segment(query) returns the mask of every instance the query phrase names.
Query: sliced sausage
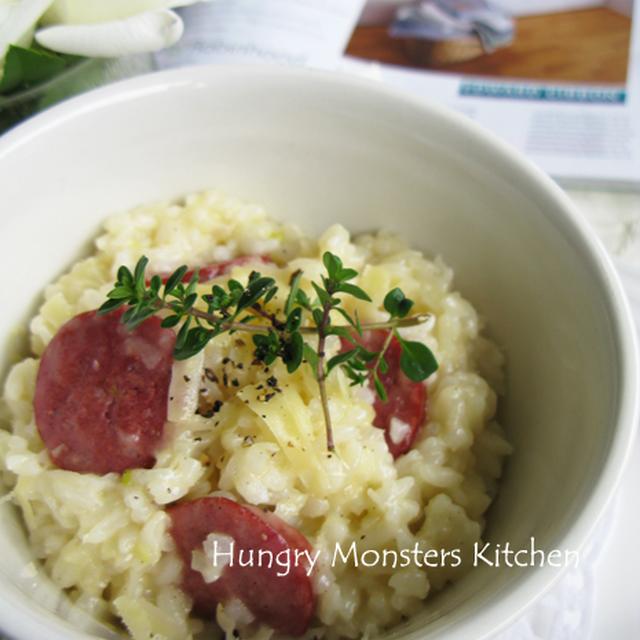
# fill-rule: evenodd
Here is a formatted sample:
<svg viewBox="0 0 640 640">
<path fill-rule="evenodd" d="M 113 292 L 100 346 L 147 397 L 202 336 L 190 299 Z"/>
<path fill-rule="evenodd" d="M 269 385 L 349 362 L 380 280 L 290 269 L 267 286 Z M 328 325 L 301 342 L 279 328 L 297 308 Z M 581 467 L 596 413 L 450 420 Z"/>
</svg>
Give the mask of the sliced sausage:
<svg viewBox="0 0 640 640">
<path fill-rule="evenodd" d="M 161 440 L 167 415 L 168 393 L 171 376 L 175 338 L 173 331 L 161 327 L 159 318 L 149 318 L 133 331 L 128 331 L 120 320 L 123 309 L 101 316 L 94 311 L 80 314 L 64 324 L 48 345 L 41 358 L 36 383 L 34 406 L 37 427 L 53 461 L 58 467 L 72 471 L 102 474 L 153 465 L 155 451 Z"/>
<path fill-rule="evenodd" d="M 377 395 L 374 404 L 375 416 L 373 425 L 385 430 L 385 437 L 388 447 L 395 459 L 410 450 L 422 426 L 426 420 L 427 391 L 425 383 L 411 381 L 400 369 L 401 344 L 394 336 L 385 355 L 389 370 L 379 376 L 386 390 L 388 398 L 385 403 Z M 354 336 L 364 348 L 371 351 L 381 351 L 389 331 L 379 329 L 364 332 L 362 337 Z M 353 345 L 347 340 L 341 339 L 343 353 L 353 349 Z"/>
<path fill-rule="evenodd" d="M 258 621 L 267 625 L 280 633 L 292 636 L 302 635 L 307 629 L 315 609 L 315 596 L 305 562 L 294 563 L 295 552 L 311 551 L 311 547 L 302 534 L 272 514 L 266 514 L 254 507 L 244 506 L 224 497 L 206 497 L 172 506 L 168 510 L 171 520 L 170 531 L 184 564 L 182 586 L 193 600 L 196 611 L 203 616 L 214 617 L 216 605 L 238 598 Z M 207 584 L 202 573 L 191 568 L 192 552 L 203 549 L 203 544 L 209 534 L 228 535 L 233 541 L 233 560 L 226 565 L 217 579 Z M 270 569 L 267 562 L 257 563 L 260 550 L 269 551 L 275 556 L 282 552 L 289 552 L 291 559 L 291 572 L 278 576 L 284 570 L 275 563 Z M 240 551 L 245 559 L 249 557 L 249 552 L 254 551 L 254 563 L 250 566 L 239 567 Z"/>
</svg>

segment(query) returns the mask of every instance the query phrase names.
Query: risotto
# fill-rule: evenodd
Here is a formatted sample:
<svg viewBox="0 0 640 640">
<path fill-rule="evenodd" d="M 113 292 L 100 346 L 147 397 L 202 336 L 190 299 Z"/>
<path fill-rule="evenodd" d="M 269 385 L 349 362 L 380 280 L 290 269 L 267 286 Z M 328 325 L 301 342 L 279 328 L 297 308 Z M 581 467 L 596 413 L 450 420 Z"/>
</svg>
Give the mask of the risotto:
<svg viewBox="0 0 640 640">
<path fill-rule="evenodd" d="M 387 232 L 353 238 L 345 228 L 335 224 L 314 240 L 293 226 L 277 223 L 262 208 L 213 191 L 189 196 L 178 204 L 152 204 L 109 218 L 92 254 L 46 288 L 44 302 L 30 325 L 32 355 L 13 366 L 3 389 L 8 428 L 0 432 L 0 463 L 11 498 L 22 514 L 34 553 L 52 579 L 73 602 L 107 624 L 123 625 L 135 640 L 182 640 L 210 633 L 260 638 L 287 635 L 329 638 L 375 636 L 419 611 L 428 596 L 468 572 L 471 548 L 481 540 L 485 513 L 497 491 L 503 460 L 512 450 L 495 418 L 497 397 L 502 391 L 503 355 L 482 333 L 482 323 L 472 305 L 452 289 L 453 272 L 439 259 L 430 261 Z M 385 322 L 384 295 L 397 286 L 414 302 L 413 313 L 430 314 L 427 322 L 399 329 L 402 338 L 427 344 L 439 363 L 438 370 L 416 388 L 421 425 L 409 436 L 407 422 L 391 416 L 386 429 L 375 427 L 379 404 L 369 386 L 352 386 L 340 366 L 327 377 L 326 386 L 336 452 L 327 452 L 322 405 L 312 367 L 301 366 L 291 374 L 280 360 L 268 366 L 256 363 L 253 342 L 240 332 L 220 334 L 192 357 L 182 360 L 146 355 L 151 389 L 144 392 L 151 407 L 163 382 L 158 372 L 166 361 L 168 393 L 163 402 L 162 433 L 154 435 L 152 459 L 138 456 L 138 444 L 152 445 L 134 427 L 121 469 L 93 471 L 56 439 L 59 433 L 43 428 L 56 409 L 37 409 L 53 402 L 54 394 L 38 400 L 36 389 L 49 374 L 41 363 L 49 345 L 73 329 L 73 323 L 104 303 L 120 265 L 134 266 L 142 254 L 149 257 L 149 273 L 167 274 L 181 265 L 213 265 L 197 292 L 211 291 L 212 283 L 245 282 L 253 270 L 273 279 L 284 292 L 299 270 L 301 288 L 313 295 L 311 281 L 321 282 L 323 252 L 330 251 L 359 273 L 353 282 L 369 294 L 371 303 L 345 296 L 343 306 L 364 324 Z M 235 525 L 266 542 L 264 552 L 244 563 L 272 562 L 260 575 L 262 599 L 298 598 L 286 620 L 275 620 L 245 597 L 225 597 L 249 590 L 241 577 L 229 588 Z M 328 358 L 344 349 L 339 336 L 329 335 L 325 344 Z M 215 531 L 195 533 L 208 522 L 221 522 Z M 99 460 L 109 456 L 106 446 L 92 454 Z M 91 418 L 76 416 L 75 429 Z M 201 505 L 197 515 L 188 511 L 190 504 Z"/>
</svg>

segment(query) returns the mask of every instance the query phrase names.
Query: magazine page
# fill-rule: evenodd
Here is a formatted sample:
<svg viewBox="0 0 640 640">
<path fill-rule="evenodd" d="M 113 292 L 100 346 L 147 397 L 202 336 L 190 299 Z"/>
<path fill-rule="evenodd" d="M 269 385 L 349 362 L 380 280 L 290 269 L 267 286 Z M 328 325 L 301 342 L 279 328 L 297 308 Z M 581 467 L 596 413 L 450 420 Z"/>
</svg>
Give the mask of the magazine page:
<svg viewBox="0 0 640 640">
<path fill-rule="evenodd" d="M 639 20 L 632 21 L 633 0 L 540 0 L 534 3 L 517 0 L 477 1 L 471 0 L 368 0 L 347 48 L 344 68 L 374 77 L 427 98 L 448 104 L 501 135 L 556 178 L 569 182 L 579 181 L 638 184 L 640 180 L 640 111 Z"/>
<path fill-rule="evenodd" d="M 184 36 L 178 46 L 160 52 L 157 56 L 158 65 L 162 67 L 211 62 L 229 62 L 256 61 L 314 66 L 334 66 L 343 53 L 365 4 L 363 0 L 270 0 L 219 0 L 215 2 L 200 3 L 180 10 L 185 24 Z"/>
<path fill-rule="evenodd" d="M 633 0 L 539 0 L 533 3 L 520 0 L 290 0 L 219 0 L 184 8 L 185 34 L 179 45 L 156 55 L 159 67 L 211 62 L 262 61 L 335 69 L 372 78 L 458 110 L 504 138 L 558 180 L 568 184 L 639 186 L 640 178 L 640 20 L 633 20 Z"/>
</svg>

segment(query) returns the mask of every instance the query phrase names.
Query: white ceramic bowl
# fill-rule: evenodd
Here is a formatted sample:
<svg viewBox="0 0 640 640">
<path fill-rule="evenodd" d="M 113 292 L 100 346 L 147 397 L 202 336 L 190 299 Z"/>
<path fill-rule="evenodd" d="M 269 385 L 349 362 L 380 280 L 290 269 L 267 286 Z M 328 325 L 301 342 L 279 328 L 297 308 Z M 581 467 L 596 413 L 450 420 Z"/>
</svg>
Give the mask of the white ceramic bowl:
<svg viewBox="0 0 640 640">
<path fill-rule="evenodd" d="M 575 550 L 583 544 L 616 484 L 628 450 L 637 412 L 638 382 L 634 333 L 621 287 L 600 244 L 561 191 L 548 178 L 505 145 L 460 116 L 434 106 L 422 104 L 375 85 L 340 76 L 272 68 L 200 67 L 138 78 L 97 91 L 46 112 L 0 139 L 1 250 L 3 306 L 0 331 L 14 349 L 2 349 L 2 369 L 26 332 L 25 322 L 44 286 L 84 253 L 106 214 L 146 202 L 213 186 L 265 204 L 274 215 L 297 222 L 313 234 L 338 221 L 357 232 L 380 227 L 395 229 L 428 254 L 440 254 L 456 269 L 456 285 L 487 319 L 491 333 L 507 351 L 509 391 L 500 413 L 516 452 L 508 463 L 500 495 L 490 514 L 487 539 L 520 547 L 533 535 L 539 548 Z M 501 569 L 482 567 L 426 605 L 425 612 L 387 635 L 391 638 L 482 639 L 503 627 L 549 587 L 559 573 L 551 568 Z M 6 503 L 0 524 L 0 624 L 5 632 L 20 639 L 72 640 L 103 633 L 71 608 L 45 578 L 24 571 L 30 555 L 17 516 Z"/>
</svg>

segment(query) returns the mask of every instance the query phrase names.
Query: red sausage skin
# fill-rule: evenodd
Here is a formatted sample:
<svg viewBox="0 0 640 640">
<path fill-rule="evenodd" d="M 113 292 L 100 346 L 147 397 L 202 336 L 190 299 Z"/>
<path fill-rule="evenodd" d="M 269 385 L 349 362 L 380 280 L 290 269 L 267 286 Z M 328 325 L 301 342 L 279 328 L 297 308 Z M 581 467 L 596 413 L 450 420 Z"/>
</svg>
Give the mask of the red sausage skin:
<svg viewBox="0 0 640 640">
<path fill-rule="evenodd" d="M 379 376 L 387 392 L 388 399 L 385 403 L 376 395 L 374 406 L 375 413 L 374 426 L 385 430 L 385 437 L 388 447 L 394 458 L 397 458 L 410 450 L 421 428 L 426 421 L 427 388 L 424 383 L 411 381 L 400 369 L 401 344 L 394 336 L 385 355 L 389 370 Z M 367 350 L 380 351 L 388 334 L 387 330 L 371 330 L 363 333 L 363 337 L 355 337 Z M 394 417 L 409 426 L 406 434 L 399 441 L 394 441 L 391 436 L 391 422 Z M 354 346 L 345 338 L 341 339 L 343 353 L 350 350 Z"/>
<path fill-rule="evenodd" d="M 175 335 L 171 330 L 161 328 L 159 318 L 149 318 L 130 333 L 120 321 L 123 310 L 118 310 L 103 316 L 91 311 L 78 315 L 63 325 L 44 351 L 39 365 L 34 400 L 36 424 L 53 462 L 62 469 L 100 474 L 123 471 L 130 468 L 151 467 L 154 463 L 154 452 L 161 441 L 167 414 L 168 391 L 170 383 Z"/>
<path fill-rule="evenodd" d="M 310 551 L 311 547 L 302 534 L 272 514 L 266 514 L 254 507 L 244 506 L 223 497 L 206 497 L 172 506 L 168 510 L 171 520 L 170 531 L 184 564 L 182 586 L 194 601 L 194 609 L 203 616 L 214 617 L 217 603 L 224 603 L 234 598 L 240 599 L 258 621 L 267 625 L 280 633 L 292 636 L 302 635 L 307 629 L 315 609 L 315 599 L 311 579 L 307 574 L 306 563 L 293 563 L 294 551 Z M 211 533 L 228 535 L 234 540 L 233 562 L 225 566 L 219 578 L 211 583 L 206 583 L 200 572 L 191 569 L 192 551 L 202 548 L 204 540 Z M 287 550 L 292 556 L 291 571 L 285 575 L 276 575 L 283 569 L 275 564 L 270 568 L 265 564 L 239 567 L 240 549 L 246 559 L 252 549 L 257 560 L 259 550 L 268 550 L 276 554 Z"/>
</svg>

